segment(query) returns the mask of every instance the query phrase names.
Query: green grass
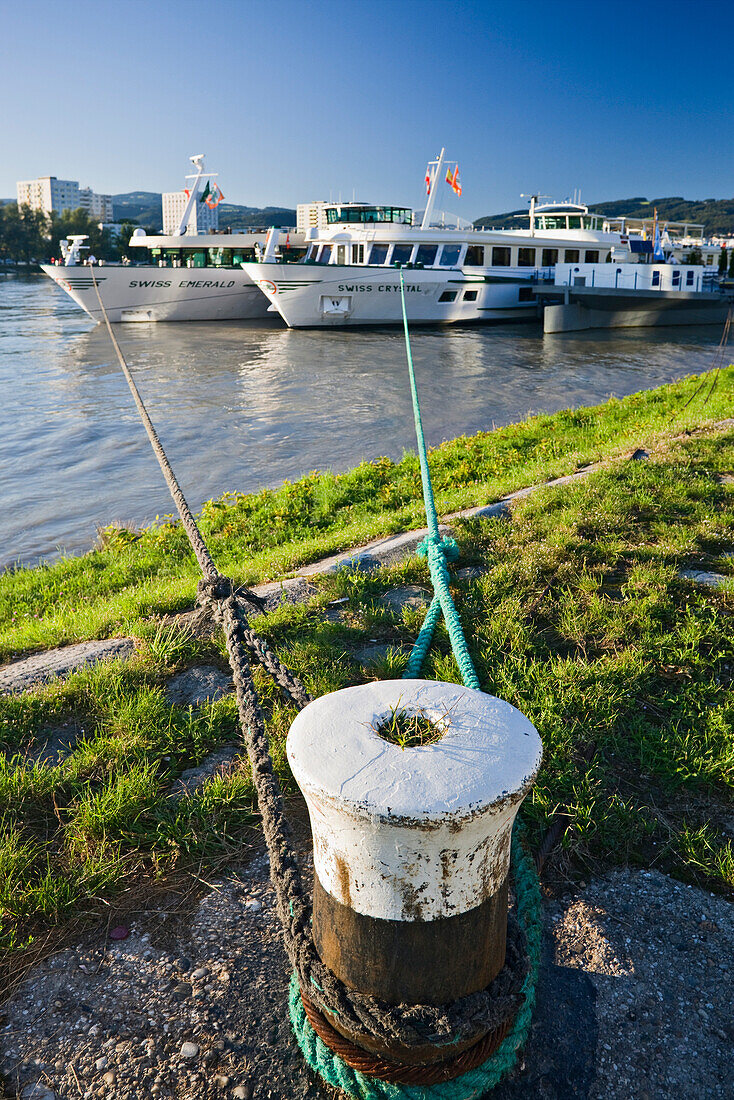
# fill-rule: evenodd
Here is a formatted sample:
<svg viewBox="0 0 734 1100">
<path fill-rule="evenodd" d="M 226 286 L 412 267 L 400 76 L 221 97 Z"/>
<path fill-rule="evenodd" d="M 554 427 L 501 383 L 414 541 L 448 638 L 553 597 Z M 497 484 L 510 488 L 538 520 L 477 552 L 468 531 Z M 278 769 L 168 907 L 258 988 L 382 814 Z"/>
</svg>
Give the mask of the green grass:
<svg viewBox="0 0 734 1100">
<path fill-rule="evenodd" d="M 484 570 L 475 580 L 455 581 L 453 589 L 482 686 L 517 706 L 536 723 L 546 754 L 539 780 L 523 811 L 536 844 L 560 806 L 573 820 L 554 865 L 569 874 L 620 864 L 655 866 L 718 890 L 734 889 L 731 794 L 734 771 L 732 672 L 734 668 L 734 563 L 724 555 L 734 546 L 734 488 L 716 475 L 734 472 L 734 430 L 684 432 L 698 421 L 728 416 L 734 370 L 727 371 L 707 405 L 679 412 L 697 383 L 689 381 L 588 410 L 559 414 L 440 447 L 431 456 L 441 512 L 486 500 L 598 458 L 659 442 L 649 461 L 613 461 L 581 481 L 545 489 L 515 503 L 512 520 L 468 521 L 456 525 L 463 561 Z M 170 675 L 199 661 L 226 666 L 222 638 L 204 642 L 158 622 L 159 615 L 191 605 L 197 576 L 178 525 L 167 523 L 136 534 L 107 532 L 105 548 L 43 568 L 6 573 L 0 580 L 0 634 L 4 656 L 100 634 L 132 630 L 143 642 L 135 658 L 84 670 L 21 696 L 0 699 L 0 948 L 12 953 L 76 913 L 94 912 L 130 882 L 152 883 L 178 866 L 236 859 L 252 828 L 254 794 L 248 768 L 242 761 L 189 796 L 170 797 L 176 778 L 218 746 L 240 738 L 233 697 L 192 710 L 169 704 L 164 689 Z M 274 492 L 232 497 L 205 506 L 201 522 L 216 561 L 240 582 L 257 580 L 362 539 L 421 522 L 417 462 L 410 455 L 400 463 L 367 463 L 340 477 L 316 474 Z M 425 561 L 416 559 L 369 575 L 344 571 L 316 579 L 317 593 L 308 605 L 285 605 L 256 624 L 316 696 L 375 677 L 399 677 L 425 611 L 409 609 L 397 616 L 379 602 L 380 595 L 397 584 L 429 584 Z M 257 673 L 276 769 L 291 789 L 284 738 L 294 713 L 263 673 Z M 425 674 L 444 680 L 460 679 L 445 630 L 439 627 Z M 77 743 L 58 767 L 32 762 L 50 731 L 62 727 Z M 682 567 L 713 568 L 733 576 L 732 587 L 706 590 L 678 577 Z M 389 647 L 386 656 L 365 671 L 355 651 L 376 641 Z M 323 616 L 328 602 L 347 596 L 339 622 Z"/>
</svg>

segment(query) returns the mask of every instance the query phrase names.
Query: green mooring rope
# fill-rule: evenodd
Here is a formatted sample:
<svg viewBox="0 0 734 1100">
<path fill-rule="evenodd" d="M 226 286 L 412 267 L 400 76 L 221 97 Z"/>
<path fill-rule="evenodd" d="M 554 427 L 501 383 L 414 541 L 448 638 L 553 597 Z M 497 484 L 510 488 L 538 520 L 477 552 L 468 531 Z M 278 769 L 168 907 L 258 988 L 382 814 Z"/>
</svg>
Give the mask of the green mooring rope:
<svg viewBox="0 0 734 1100">
<path fill-rule="evenodd" d="M 538 878 L 533 860 L 524 849 L 522 841 L 522 826 L 517 823 L 513 832 L 512 845 L 512 865 L 518 920 L 526 936 L 529 969 L 521 988 L 522 1001 L 511 1030 L 492 1056 L 480 1066 L 448 1082 L 429 1086 L 398 1085 L 369 1077 L 350 1067 L 319 1038 L 306 1018 L 295 973 L 291 981 L 289 1000 L 290 1017 L 296 1038 L 308 1065 L 329 1084 L 360 1100 L 477 1100 L 497 1085 L 504 1075 L 514 1068 L 520 1050 L 526 1041 L 531 1022 L 540 959 L 541 939 L 541 898 Z"/>
<path fill-rule="evenodd" d="M 470 656 L 459 617 L 450 594 L 448 561 L 457 559 L 459 552 L 458 545 L 453 537 L 442 538 L 440 534 L 423 429 L 409 333 L 404 288 L 404 275 L 400 269 L 400 283 L 403 321 L 415 426 L 419 456 L 428 534 L 417 547 L 417 553 L 427 558 L 435 595 L 410 655 L 403 678 L 410 679 L 418 677 L 430 645 L 437 622 L 442 612 L 446 622 L 453 652 L 460 670 L 464 684 L 468 687 L 480 690 L 480 683 Z"/>
<path fill-rule="evenodd" d="M 448 1082 L 431 1086 L 396 1085 L 368 1076 L 350 1067 L 319 1038 L 309 1023 L 301 1000 L 297 976 L 293 975 L 290 986 L 289 1009 L 293 1029 L 307 1064 L 329 1084 L 360 1100 L 475 1100 L 486 1095 L 513 1067 L 529 1033 L 540 961 L 541 933 L 541 896 L 535 864 L 522 845 L 523 826 L 517 821 L 512 835 L 511 859 L 518 920 L 526 938 L 529 968 L 521 989 L 521 1004 L 509 1033 L 492 1056 L 480 1066 Z M 406 312 L 403 274 L 401 269 L 400 282 L 405 338 L 428 530 L 428 534 L 418 547 L 418 554 L 427 557 L 435 595 L 410 655 L 404 678 L 418 678 L 441 612 L 446 620 L 453 651 L 466 686 L 480 690 L 480 684 L 467 647 L 460 620 L 449 591 L 448 561 L 458 557 L 458 546 L 453 538 L 441 538 L 432 487 L 417 391 Z"/>
</svg>

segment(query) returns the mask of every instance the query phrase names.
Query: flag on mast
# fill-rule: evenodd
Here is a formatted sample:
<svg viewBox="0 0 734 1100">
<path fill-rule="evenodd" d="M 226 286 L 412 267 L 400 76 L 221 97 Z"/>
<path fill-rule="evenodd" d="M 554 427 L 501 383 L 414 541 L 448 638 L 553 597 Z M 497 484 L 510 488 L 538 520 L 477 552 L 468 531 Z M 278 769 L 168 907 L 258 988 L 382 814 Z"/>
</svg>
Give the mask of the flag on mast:
<svg viewBox="0 0 734 1100">
<path fill-rule="evenodd" d="M 213 210 L 225 198 L 219 186 L 216 182 L 212 182 L 211 190 L 208 186 L 209 194 L 205 200 L 208 207 Z"/>
<path fill-rule="evenodd" d="M 460 182 L 458 164 L 457 162 L 452 175 L 451 168 L 447 169 L 446 181 L 451 187 L 458 197 L 462 195 L 462 188 Z"/>
<path fill-rule="evenodd" d="M 430 195 L 431 189 L 431 183 L 430 164 L 426 170 L 425 182 L 426 186 L 426 191 L 427 195 Z"/>
</svg>

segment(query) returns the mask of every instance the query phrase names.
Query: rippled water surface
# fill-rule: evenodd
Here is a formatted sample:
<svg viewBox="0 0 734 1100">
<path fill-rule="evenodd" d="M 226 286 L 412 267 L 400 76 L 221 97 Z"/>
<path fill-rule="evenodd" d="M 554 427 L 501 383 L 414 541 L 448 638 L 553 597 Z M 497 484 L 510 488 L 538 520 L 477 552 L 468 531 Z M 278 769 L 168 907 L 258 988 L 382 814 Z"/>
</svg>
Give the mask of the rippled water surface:
<svg viewBox="0 0 734 1100">
<path fill-rule="evenodd" d="M 116 333 L 192 507 L 227 490 L 254 490 L 317 469 L 341 470 L 383 454 L 396 458 L 415 445 L 403 339 L 401 331 L 290 331 L 276 320 L 257 323 L 182 323 L 117 326 Z M 103 327 L 94 325 L 46 276 L 0 276 L 0 567 L 88 549 L 99 526 L 115 521 L 140 523 L 172 510 L 171 501 Z M 717 327 L 618 331 L 544 336 L 538 325 L 520 325 L 414 330 L 413 347 L 427 436 L 430 443 L 516 420 L 531 412 L 587 404 L 650 387 L 708 367 L 721 334 Z"/>
</svg>

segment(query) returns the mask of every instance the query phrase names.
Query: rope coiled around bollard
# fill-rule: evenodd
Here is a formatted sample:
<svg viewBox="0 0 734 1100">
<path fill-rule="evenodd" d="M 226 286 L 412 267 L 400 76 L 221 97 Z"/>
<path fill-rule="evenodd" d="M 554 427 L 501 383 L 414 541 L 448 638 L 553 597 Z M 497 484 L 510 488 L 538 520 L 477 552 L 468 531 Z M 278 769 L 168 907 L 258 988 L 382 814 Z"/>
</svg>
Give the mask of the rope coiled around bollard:
<svg viewBox="0 0 734 1100">
<path fill-rule="evenodd" d="M 509 1063 L 508 1041 L 530 1025 L 530 993 L 534 988 L 532 933 L 526 929 L 529 965 L 505 966 L 487 989 L 442 1006 L 422 1005 L 394 1006 L 347 988 L 323 963 L 314 946 L 311 930 L 311 908 L 303 884 L 291 832 L 284 812 L 282 792 L 273 767 L 262 713 L 252 677 L 251 660 L 259 662 L 300 709 L 312 700 L 305 687 L 249 625 L 244 604 L 258 605 L 257 598 L 246 589 L 235 589 L 232 581 L 218 572 L 165 453 L 111 327 L 94 275 L 90 268 L 102 312 L 112 343 L 203 575 L 197 589 L 197 602 L 210 610 L 223 627 L 234 680 L 239 717 L 257 795 L 285 947 L 299 983 L 318 1008 L 341 1019 L 352 1034 L 383 1043 L 416 1046 L 431 1042 L 448 1046 L 494 1030 L 514 1017 L 513 1030 L 493 1059 L 508 1065 L 515 1061 L 518 1039 Z M 459 633 L 470 669 L 461 668 L 478 683 L 448 589 L 446 554 L 452 548 L 440 539 L 434 505 L 426 551 L 440 607 L 451 629 Z M 519 914 L 522 886 L 515 875 Z M 416 1096 L 420 1094 L 393 1092 L 385 1096 Z M 380 1095 L 357 1091 L 354 1096 Z M 423 480 L 430 493 L 430 476 Z M 441 1095 L 459 1096 L 456 1092 Z"/>
<path fill-rule="evenodd" d="M 512 868 L 518 921 L 525 935 L 529 967 L 520 992 L 520 1006 L 515 1016 L 510 1030 L 493 1055 L 480 1065 L 448 1081 L 431 1085 L 398 1084 L 368 1076 L 349 1065 L 321 1040 L 309 1022 L 301 1000 L 298 983 L 294 975 L 290 988 L 289 1007 L 292 1024 L 300 1047 L 309 1066 L 329 1084 L 360 1100 L 477 1100 L 498 1084 L 505 1074 L 514 1068 L 520 1051 L 526 1041 L 532 1020 L 541 950 L 541 900 L 539 884 L 533 861 L 524 848 L 522 826 L 517 822 L 512 837 Z"/>
</svg>

